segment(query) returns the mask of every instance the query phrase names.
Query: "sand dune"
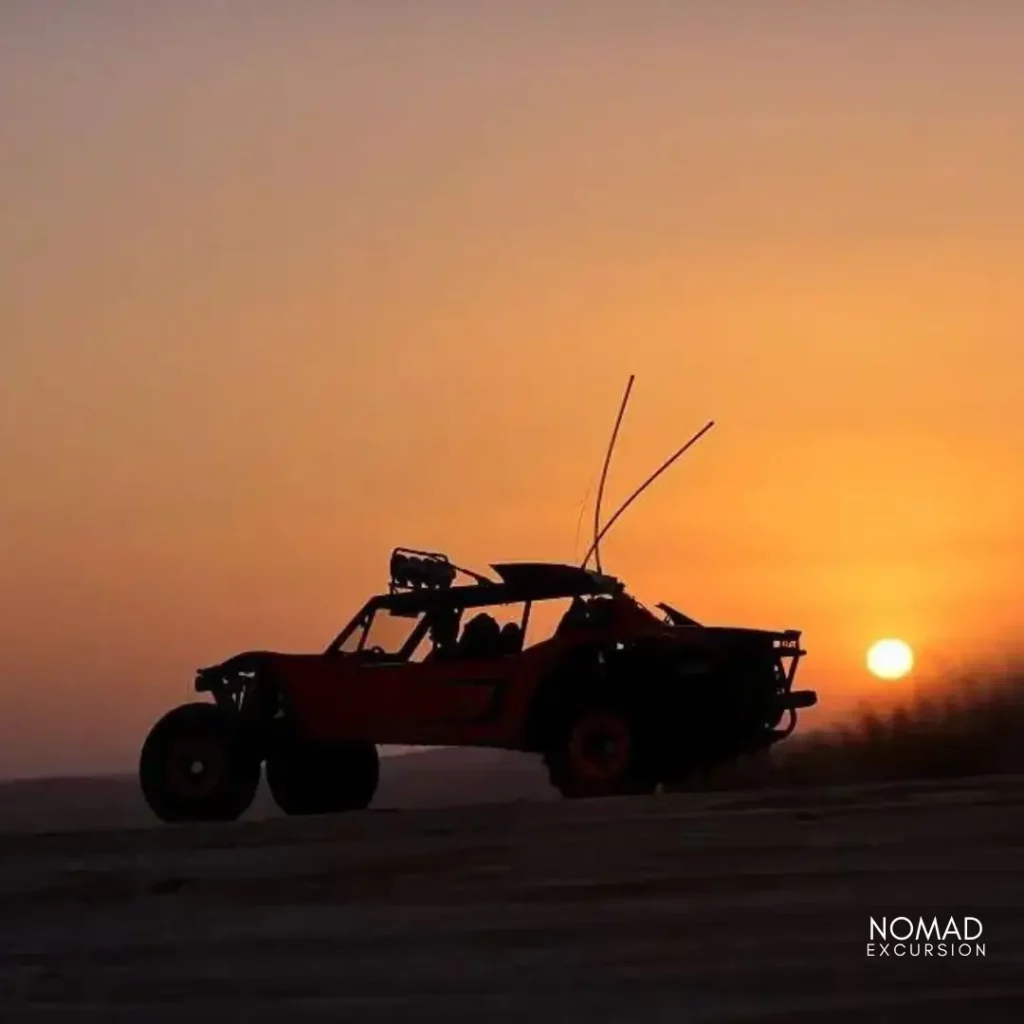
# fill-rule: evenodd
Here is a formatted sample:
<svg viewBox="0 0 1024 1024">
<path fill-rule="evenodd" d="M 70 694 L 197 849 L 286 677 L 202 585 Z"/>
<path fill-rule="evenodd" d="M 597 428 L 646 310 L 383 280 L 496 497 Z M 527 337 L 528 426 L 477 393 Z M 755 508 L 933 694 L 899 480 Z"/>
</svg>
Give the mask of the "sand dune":
<svg viewBox="0 0 1024 1024">
<path fill-rule="evenodd" d="M 503 803 L 400 810 L 379 809 L 358 815 L 192 827 L 105 828 L 44 834 L 10 826 L 0 838 L 0 1003 L 3 1021 L 354 1020 L 821 1021 L 1018 1020 L 1024 991 L 1024 777 L 964 781 L 689 795 L 569 803 L 525 799 Z M 870 915 L 972 915 L 984 922 L 985 957 L 867 958 Z M 413 761 L 389 766 L 394 804 Z M 519 763 L 524 779 L 549 794 L 535 766 Z M 452 804 L 467 793 L 449 779 Z M 14 799 L 9 788 L 2 809 L 7 817 Z M 446 758 L 433 757 L 438 779 Z"/>
</svg>

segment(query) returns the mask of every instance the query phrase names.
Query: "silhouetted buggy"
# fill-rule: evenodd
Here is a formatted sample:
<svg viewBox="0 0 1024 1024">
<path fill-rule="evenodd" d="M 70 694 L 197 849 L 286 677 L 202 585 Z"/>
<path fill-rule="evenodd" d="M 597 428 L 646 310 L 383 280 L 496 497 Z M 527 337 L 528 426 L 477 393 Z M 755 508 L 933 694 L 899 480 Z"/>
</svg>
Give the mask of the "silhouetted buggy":
<svg viewBox="0 0 1024 1024">
<path fill-rule="evenodd" d="M 709 422 L 633 492 L 602 527 L 599 519 L 609 462 L 633 382 L 631 377 L 620 407 L 601 475 L 594 515 L 594 538 L 581 566 L 530 562 L 492 565 L 496 578 L 456 567 L 444 554 L 399 548 L 392 553 L 389 591 L 371 599 L 322 654 L 292 654 L 254 650 L 197 673 L 196 690 L 213 695 L 213 703 L 191 703 L 169 712 L 152 728 L 139 761 L 142 788 L 152 810 L 165 821 L 234 819 L 251 804 L 265 763 L 268 786 L 279 807 L 290 815 L 365 809 L 378 788 L 378 745 L 488 746 L 542 754 L 553 785 L 566 797 L 645 793 L 746 753 L 765 749 L 792 733 L 798 709 L 814 705 L 816 694 L 791 688 L 802 651 L 799 632 L 702 625 L 664 603 L 651 612 L 630 596 L 618 579 L 601 571 L 600 541 L 631 503 L 713 425 Z M 524 644 L 531 613 L 539 602 L 569 601 L 552 635 L 534 644 Z M 518 606 L 519 616 L 500 625 L 491 612 Z"/>
<path fill-rule="evenodd" d="M 326 813 L 368 807 L 378 783 L 377 744 L 499 747 L 543 754 L 552 782 L 566 797 L 643 793 L 740 754 L 766 748 L 791 732 L 798 708 L 814 704 L 814 693 L 791 689 L 800 656 L 799 633 L 702 626 L 665 604 L 656 614 L 636 602 L 615 577 L 569 565 L 514 562 L 492 566 L 497 579 L 459 569 L 442 555 L 395 549 L 389 591 L 371 599 L 320 655 L 250 651 L 197 673 L 196 690 L 212 694 L 215 702 L 187 704 L 166 714 L 149 734 L 141 758 L 141 783 L 150 806 L 163 820 L 230 819 L 244 812 L 254 797 L 263 763 L 273 799 L 288 814 Z M 550 637 L 524 647 L 531 612 L 539 602 L 568 600 L 569 605 Z M 518 617 L 500 627 L 491 612 L 518 606 Z M 382 631 L 391 642 L 376 642 L 382 619 L 403 629 Z M 469 575 L 471 583 L 454 585 L 458 574 Z"/>
</svg>

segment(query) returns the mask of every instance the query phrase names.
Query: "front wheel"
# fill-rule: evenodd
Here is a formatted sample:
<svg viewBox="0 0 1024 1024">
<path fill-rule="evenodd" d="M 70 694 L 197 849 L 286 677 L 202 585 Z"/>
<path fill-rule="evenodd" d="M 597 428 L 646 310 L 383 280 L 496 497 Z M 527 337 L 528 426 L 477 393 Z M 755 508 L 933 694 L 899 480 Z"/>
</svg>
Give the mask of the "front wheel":
<svg viewBox="0 0 1024 1024">
<path fill-rule="evenodd" d="M 237 819 L 252 804 L 259 782 L 261 761 L 247 749 L 239 731 L 229 716 L 214 704 L 192 703 L 172 709 L 153 726 L 142 748 L 139 767 L 140 784 L 146 802 L 155 815 L 164 822 L 208 821 L 229 821 Z"/>
<path fill-rule="evenodd" d="M 296 742 L 274 752 L 267 758 L 267 784 L 278 808 L 288 815 L 316 815 L 366 809 L 373 799 L 379 782 L 379 759 L 376 745 L 366 742 L 344 742 L 325 744 L 304 744 Z"/>
</svg>

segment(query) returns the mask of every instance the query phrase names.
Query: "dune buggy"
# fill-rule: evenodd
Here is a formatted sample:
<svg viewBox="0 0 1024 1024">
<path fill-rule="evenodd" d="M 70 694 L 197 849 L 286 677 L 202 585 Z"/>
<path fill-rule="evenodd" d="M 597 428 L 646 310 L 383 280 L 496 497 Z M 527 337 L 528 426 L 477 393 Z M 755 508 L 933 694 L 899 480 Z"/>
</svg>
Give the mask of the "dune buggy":
<svg viewBox="0 0 1024 1024">
<path fill-rule="evenodd" d="M 497 579 L 457 568 L 445 555 L 397 548 L 392 554 L 390 590 L 370 599 L 322 653 L 246 652 L 197 673 L 194 688 L 214 699 L 176 707 L 157 722 L 143 744 L 139 779 L 149 806 L 162 821 L 231 820 L 245 811 L 255 797 L 263 768 L 273 801 L 288 815 L 317 814 L 367 808 L 380 778 L 377 745 L 488 746 L 540 754 L 554 786 L 567 798 L 648 792 L 740 755 L 764 749 L 791 734 L 798 710 L 815 704 L 816 693 L 791 688 L 802 654 L 799 632 L 704 626 L 665 604 L 646 609 L 613 576 L 572 565 L 510 562 L 491 566 Z M 543 602 L 568 603 L 551 635 L 533 644 L 524 643 L 532 612 Z"/>
</svg>

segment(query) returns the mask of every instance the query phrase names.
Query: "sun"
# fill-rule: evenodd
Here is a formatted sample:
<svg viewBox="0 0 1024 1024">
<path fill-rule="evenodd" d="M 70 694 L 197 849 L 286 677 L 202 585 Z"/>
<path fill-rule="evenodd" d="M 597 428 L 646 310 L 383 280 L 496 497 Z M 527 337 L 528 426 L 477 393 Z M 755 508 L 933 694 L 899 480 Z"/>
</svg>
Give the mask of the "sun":
<svg viewBox="0 0 1024 1024">
<path fill-rule="evenodd" d="M 901 639 L 882 639 L 874 643 L 868 650 L 866 660 L 869 671 L 879 678 L 889 680 L 899 679 L 907 675 L 913 667 L 914 655 L 910 646 Z"/>
</svg>

